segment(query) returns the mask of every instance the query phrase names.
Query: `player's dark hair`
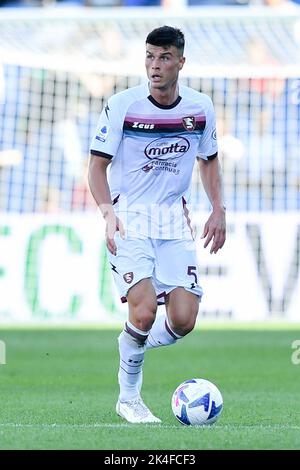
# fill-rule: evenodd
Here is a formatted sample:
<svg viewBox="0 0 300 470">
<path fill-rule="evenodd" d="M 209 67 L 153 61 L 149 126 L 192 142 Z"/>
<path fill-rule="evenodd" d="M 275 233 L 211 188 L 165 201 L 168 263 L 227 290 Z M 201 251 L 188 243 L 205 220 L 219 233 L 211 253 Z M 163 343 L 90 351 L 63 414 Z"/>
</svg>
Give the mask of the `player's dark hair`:
<svg viewBox="0 0 300 470">
<path fill-rule="evenodd" d="M 185 40 L 184 35 L 180 29 L 168 26 L 163 26 L 153 30 L 153 31 L 149 33 L 146 39 L 146 44 L 150 44 L 156 46 L 167 48 L 171 46 L 175 46 L 179 51 L 182 56 L 185 44 Z"/>
</svg>

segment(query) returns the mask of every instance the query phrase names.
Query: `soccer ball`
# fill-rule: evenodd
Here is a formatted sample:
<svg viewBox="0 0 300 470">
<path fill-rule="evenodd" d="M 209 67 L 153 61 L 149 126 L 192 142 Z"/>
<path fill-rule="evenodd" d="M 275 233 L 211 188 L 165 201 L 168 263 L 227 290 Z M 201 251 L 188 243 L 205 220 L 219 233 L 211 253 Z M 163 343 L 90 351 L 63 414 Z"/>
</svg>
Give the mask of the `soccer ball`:
<svg viewBox="0 0 300 470">
<path fill-rule="evenodd" d="M 217 421 L 222 411 L 223 405 L 223 398 L 218 388 L 211 382 L 204 379 L 198 378 L 185 381 L 177 387 L 173 394 L 171 402 L 174 415 L 183 425 L 209 425 Z"/>
</svg>

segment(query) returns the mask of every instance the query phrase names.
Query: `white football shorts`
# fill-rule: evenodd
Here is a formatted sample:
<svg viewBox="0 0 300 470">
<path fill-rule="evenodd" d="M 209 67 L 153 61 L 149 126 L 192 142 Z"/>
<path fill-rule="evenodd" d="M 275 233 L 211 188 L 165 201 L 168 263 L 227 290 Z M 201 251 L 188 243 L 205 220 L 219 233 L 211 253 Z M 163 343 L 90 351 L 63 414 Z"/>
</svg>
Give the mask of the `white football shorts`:
<svg viewBox="0 0 300 470">
<path fill-rule="evenodd" d="M 116 233 L 115 238 L 115 242 L 117 246 L 117 254 L 113 255 L 108 251 L 108 258 L 115 282 L 122 302 L 126 302 L 129 289 L 141 280 L 146 278 L 150 278 L 156 292 L 158 304 L 164 304 L 166 295 L 177 287 L 182 287 L 201 298 L 203 292 L 198 282 L 199 277 L 195 247 L 193 240 L 177 239 L 164 240 L 147 238 L 139 238 L 127 236 L 124 240 Z"/>
</svg>

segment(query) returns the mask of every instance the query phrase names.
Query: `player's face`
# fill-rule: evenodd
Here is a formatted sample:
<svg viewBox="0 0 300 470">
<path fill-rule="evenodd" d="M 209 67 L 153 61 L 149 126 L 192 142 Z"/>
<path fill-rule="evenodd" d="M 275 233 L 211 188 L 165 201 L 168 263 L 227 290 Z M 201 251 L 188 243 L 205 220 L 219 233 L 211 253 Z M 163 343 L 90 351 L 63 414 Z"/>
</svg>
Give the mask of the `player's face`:
<svg viewBox="0 0 300 470">
<path fill-rule="evenodd" d="M 170 46 L 166 48 L 163 47 L 146 44 L 146 58 L 145 62 L 147 74 L 152 89 L 162 90 L 168 90 L 177 81 L 179 72 L 182 68 L 186 59 L 183 57 L 175 46 Z"/>
</svg>

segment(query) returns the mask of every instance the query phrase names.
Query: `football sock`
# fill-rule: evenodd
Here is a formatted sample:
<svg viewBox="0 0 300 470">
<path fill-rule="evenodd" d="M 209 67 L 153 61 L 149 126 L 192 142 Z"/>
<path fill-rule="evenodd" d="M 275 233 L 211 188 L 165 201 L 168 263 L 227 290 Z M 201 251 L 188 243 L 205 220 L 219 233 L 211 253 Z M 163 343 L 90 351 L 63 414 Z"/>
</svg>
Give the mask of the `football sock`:
<svg viewBox="0 0 300 470">
<path fill-rule="evenodd" d="M 146 342 L 146 350 L 150 349 L 168 345 L 176 343 L 178 339 L 183 338 L 172 330 L 168 321 L 167 315 L 161 315 L 156 317 L 155 321 L 153 324 Z"/>
<path fill-rule="evenodd" d="M 142 370 L 144 359 L 144 355 L 146 348 L 146 342 L 149 332 L 145 332 L 137 328 L 128 321 L 125 324 L 124 329 L 118 338 L 119 345 L 120 363 L 118 378 L 120 389 L 120 393 L 119 397 L 120 401 L 127 401 L 138 397 L 140 392 L 142 379 Z"/>
</svg>

